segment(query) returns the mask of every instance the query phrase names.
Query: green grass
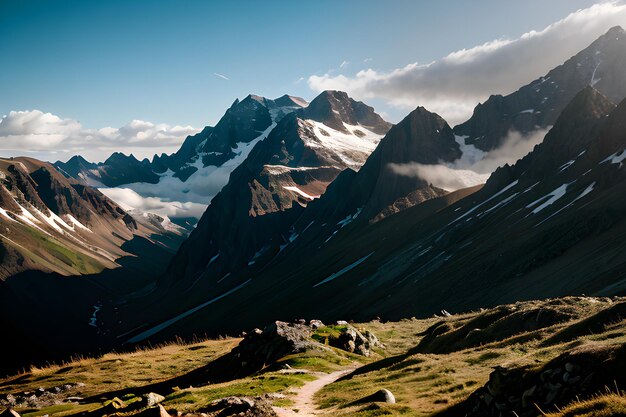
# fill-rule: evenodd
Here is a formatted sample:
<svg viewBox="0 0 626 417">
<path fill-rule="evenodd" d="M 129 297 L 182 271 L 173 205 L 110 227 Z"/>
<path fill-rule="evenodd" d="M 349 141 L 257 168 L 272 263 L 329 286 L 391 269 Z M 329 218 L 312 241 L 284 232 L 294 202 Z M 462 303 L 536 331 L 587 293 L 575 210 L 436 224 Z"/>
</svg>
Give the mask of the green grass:
<svg viewBox="0 0 626 417">
<path fill-rule="evenodd" d="M 359 362 L 363 363 L 369 360 L 361 355 L 354 354 L 330 347 L 323 350 L 312 350 L 299 354 L 286 356 L 275 363 L 278 368 L 285 364 L 295 369 L 304 369 L 315 372 L 323 372 L 328 373 L 348 367 L 355 362 Z"/>
<path fill-rule="evenodd" d="M 216 384 L 198 388 L 190 388 L 177 391 L 166 397 L 164 404 L 167 408 L 172 407 L 184 412 L 200 409 L 209 405 L 212 401 L 229 396 L 255 396 L 267 393 L 283 393 L 287 392 L 291 389 L 302 386 L 306 382 L 316 380 L 315 376 L 304 373 L 275 373 L 265 374 L 221 384 Z"/>
<path fill-rule="evenodd" d="M 312 336 L 313 339 L 323 344 L 328 345 L 331 340 L 336 339 L 348 328 L 348 326 L 342 325 L 329 325 L 331 326 L 326 326 L 316 329 Z"/>
<path fill-rule="evenodd" d="M 94 259 L 78 251 L 73 251 L 66 247 L 55 239 L 46 235 L 34 228 L 23 226 L 22 231 L 31 236 L 31 239 L 38 243 L 33 252 L 38 256 L 47 260 L 47 261 L 64 268 L 64 265 L 74 269 L 82 274 L 90 274 L 97 273 L 103 270 L 104 266 Z"/>
</svg>

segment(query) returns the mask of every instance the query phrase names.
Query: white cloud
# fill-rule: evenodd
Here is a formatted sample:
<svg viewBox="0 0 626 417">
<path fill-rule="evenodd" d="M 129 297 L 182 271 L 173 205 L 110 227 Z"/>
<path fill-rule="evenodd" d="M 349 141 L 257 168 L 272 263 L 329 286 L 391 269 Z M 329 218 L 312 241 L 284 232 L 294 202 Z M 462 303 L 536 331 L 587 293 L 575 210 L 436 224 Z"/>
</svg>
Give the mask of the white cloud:
<svg viewBox="0 0 626 417">
<path fill-rule="evenodd" d="M 212 73 L 216 76 L 220 78 L 228 81 L 229 80 L 231 79 L 226 76 L 222 74 L 218 73 Z"/>
<path fill-rule="evenodd" d="M 86 129 L 78 121 L 71 119 L 63 119 L 55 115 L 37 110 L 31 111 L 12 111 L 0 120 L 0 151 L 5 156 L 29 155 L 40 159 L 52 161 L 59 159 L 65 160 L 76 154 L 80 154 L 92 161 L 102 161 L 115 151 L 134 154 L 139 158 L 150 157 L 156 153 L 170 153 L 176 151 L 187 136 L 199 132 L 191 126 L 172 126 L 165 124 L 155 124 L 146 121 L 134 120 L 119 128 L 107 127 L 99 129 Z"/>
<path fill-rule="evenodd" d="M 374 58 L 366 58 L 362 61 L 365 63 L 371 62 L 373 59 Z"/>
<path fill-rule="evenodd" d="M 461 158 L 451 163 L 446 163 L 427 165 L 414 162 L 399 164 L 389 163 L 388 167 L 396 174 L 401 176 L 418 177 L 437 187 L 450 191 L 485 183 L 492 172 L 497 168 L 506 164 L 512 165 L 532 151 L 534 147 L 542 142 L 549 128 L 537 130 L 527 135 L 523 135 L 515 131 L 511 131 L 503 142 L 502 146 L 489 152 L 483 152 L 471 145 L 465 145 L 461 138 L 457 137 L 463 153 Z"/>
<path fill-rule="evenodd" d="M 157 197 L 144 197 L 132 190 L 127 188 L 99 188 L 100 191 L 127 211 L 134 210 L 138 210 L 142 212 L 154 213 L 162 216 L 166 216 L 171 218 L 186 217 L 191 217 L 200 218 L 206 209 L 208 205 L 191 202 L 167 201 Z"/>
<path fill-rule="evenodd" d="M 345 60 L 340 64 L 339 68 L 342 69 L 348 66 L 350 63 L 351 62 Z"/>
<path fill-rule="evenodd" d="M 470 170 L 454 169 L 444 165 L 429 165 L 413 162 L 404 164 L 396 164 L 392 163 L 388 164 L 388 168 L 392 170 L 396 175 L 414 177 L 418 177 L 439 188 L 452 191 L 483 183 L 488 179 L 489 174 L 479 174 Z"/>
<path fill-rule="evenodd" d="M 496 93 L 506 94 L 542 75 L 587 46 L 611 27 L 617 25 L 626 25 L 626 6 L 620 2 L 605 2 L 577 11 L 539 31 L 530 31 L 515 39 L 497 39 L 472 48 L 453 52 L 441 59 L 427 64 L 412 63 L 384 73 L 373 69 L 362 70 L 353 76 L 324 74 L 310 76 L 308 80 L 309 87 L 316 92 L 331 89 L 343 90 L 360 99 L 381 99 L 393 106 L 411 108 L 422 105 L 440 114 L 452 123 L 458 123 L 468 118 L 477 103 Z"/>
</svg>

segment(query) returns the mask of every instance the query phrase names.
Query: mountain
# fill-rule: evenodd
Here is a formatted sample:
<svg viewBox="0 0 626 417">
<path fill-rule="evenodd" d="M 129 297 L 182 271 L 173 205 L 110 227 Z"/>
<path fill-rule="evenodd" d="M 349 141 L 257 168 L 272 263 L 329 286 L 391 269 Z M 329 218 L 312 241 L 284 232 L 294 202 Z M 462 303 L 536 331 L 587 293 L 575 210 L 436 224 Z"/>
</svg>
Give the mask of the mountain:
<svg viewBox="0 0 626 417">
<path fill-rule="evenodd" d="M 304 253 L 292 256 L 292 247 L 301 241 L 304 235 L 316 235 L 315 247 L 325 245 L 338 232 L 351 223 L 368 225 L 382 210 L 399 211 L 399 201 L 403 200 L 404 208 L 446 195 L 447 191 L 432 186 L 417 175 L 400 176 L 388 167 L 392 164 L 436 164 L 442 161 L 452 162 L 463 155 L 450 126 L 441 117 L 422 108 L 418 108 L 397 125 L 391 127 L 359 171 L 352 170 L 330 147 L 319 147 L 318 141 L 327 140 L 323 135 L 312 136 L 305 127 L 314 123 L 332 134 L 341 135 L 321 121 L 304 118 L 319 117 L 319 113 L 309 113 L 310 109 L 322 108 L 320 101 L 332 104 L 343 103 L 344 109 L 351 103 L 356 106 L 343 92 L 324 92 L 306 109 L 287 116 L 232 174 L 228 185 L 217 195 L 188 239 L 182 246 L 160 283 L 160 289 L 170 296 L 178 291 L 188 294 L 193 287 L 194 294 L 185 296 L 191 302 L 197 293 L 200 298 L 229 291 L 245 282 L 247 278 L 272 265 L 275 260 L 288 258 L 298 262 Z M 305 156 L 307 165 L 315 164 L 327 167 L 329 163 L 344 169 L 330 185 L 325 193 L 309 202 L 294 200 L 295 195 L 285 192 L 284 173 L 291 173 L 289 185 L 298 180 L 293 177 L 294 172 L 302 172 L 304 167 L 283 166 L 276 163 L 302 164 Z M 295 186 L 306 190 L 316 178 L 303 178 Z M 360 145 L 361 137 L 355 135 L 351 142 Z M 456 201 L 463 193 L 451 195 L 449 201 Z M 331 111 L 324 114 L 347 114 L 351 112 Z M 305 169 L 308 174 L 316 171 L 310 166 Z M 371 129 L 384 132 L 385 126 Z M 356 160 L 353 152 L 349 161 Z M 345 148 L 336 148 L 345 154 Z M 316 251 L 312 245 L 308 249 Z"/>
<path fill-rule="evenodd" d="M 102 163 L 97 164 L 88 162 L 82 157 L 77 155 L 73 157 L 65 163 L 58 161 L 54 163 L 55 167 L 61 172 L 69 178 L 75 179 L 87 185 L 99 187 L 105 186 L 110 187 L 115 187 L 130 183 L 143 182 L 155 184 L 159 181 L 159 177 L 153 170 L 148 160 L 139 161 L 131 154 L 127 156 L 119 152 L 115 152 L 106 160 Z"/>
<path fill-rule="evenodd" d="M 251 316 L 258 320 L 297 317 L 348 317 L 358 319 L 376 316 L 391 318 L 432 314 L 443 307 L 452 312 L 523 299 L 580 293 L 611 295 L 626 290 L 620 275 L 626 265 L 624 241 L 626 202 L 622 197 L 626 187 L 624 164 L 626 153 L 626 100 L 617 106 L 593 88 L 589 87 L 579 93 L 565 109 L 540 146 L 513 166 L 505 166 L 497 170 L 485 185 L 436 197 L 376 222 L 361 221 L 354 215 L 337 222 L 326 214 L 303 227 L 305 216 L 326 199 L 338 199 L 343 193 L 333 193 L 343 175 L 338 178 L 321 198 L 296 215 L 299 227 L 279 250 L 260 254 L 244 269 L 195 284 L 203 296 L 190 296 L 196 307 L 182 306 L 130 338 L 134 341 L 195 331 L 235 331 L 249 325 Z M 173 265 L 182 260 L 189 266 L 202 266 L 194 278 L 213 276 L 211 260 L 217 255 L 205 246 L 195 253 L 191 250 L 214 240 L 206 235 L 208 228 L 201 227 L 181 249 Z M 362 181 L 370 190 L 356 194 L 375 196 L 377 181 Z M 366 166 L 379 157 L 374 154 L 353 178 L 366 175 Z M 205 253 L 204 264 L 188 262 L 199 252 Z M 437 120 L 436 116 L 417 109 L 421 120 Z M 402 123 L 389 131 L 379 148 L 401 128 Z M 372 200 L 362 200 L 363 214 Z M 231 227 L 229 231 L 236 236 L 238 231 Z"/>
<path fill-rule="evenodd" d="M 232 173 L 228 183 L 213 200 L 172 264 L 167 276 L 176 281 L 191 279 L 196 283 L 205 272 L 217 280 L 232 271 L 253 264 L 265 249 L 264 244 L 273 239 L 280 239 L 302 208 L 323 194 L 327 186 L 345 169 L 357 169 L 362 165 L 391 125 L 383 120 L 371 107 L 350 98 L 346 93 L 335 91 L 324 91 L 306 107 L 285 116 L 267 136 L 254 147 L 248 156 Z"/>
<path fill-rule="evenodd" d="M 300 98 L 286 95 L 274 100 L 254 95 L 249 95 L 241 101 L 237 99 L 214 127 L 208 126 L 197 134 L 187 137 L 179 150 L 171 155 L 155 155 L 151 161 L 147 160 L 139 161 L 132 155 L 126 156 L 120 153 L 115 153 L 103 163 L 92 165 L 77 155 L 65 163 L 57 162 L 55 165 L 70 177 L 91 185 L 113 187 L 123 186 L 131 189 L 145 197 L 156 197 L 171 201 L 191 202 L 206 204 L 226 183 L 230 174 L 247 156 L 256 143 L 265 138 L 271 129 L 286 115 L 296 110 L 307 106 L 307 102 Z"/>
<path fill-rule="evenodd" d="M 462 152 L 449 125 L 439 115 L 430 112 L 422 107 L 418 107 L 389 131 L 359 171 L 345 170 L 329 188 L 328 193 L 311 205 L 299 221 L 300 232 L 314 221 L 319 225 L 326 222 L 330 233 L 334 233 L 333 225 L 342 220 L 341 227 L 349 221 L 369 221 L 376 217 L 382 217 L 427 200 L 447 194 L 446 191 L 433 186 L 415 171 L 416 164 L 431 165 L 454 161 L 462 157 Z"/>
<path fill-rule="evenodd" d="M 163 226 L 164 218 L 160 224 L 143 225 L 97 190 L 67 178 L 50 164 L 30 158 L 0 158 L 0 222 L 2 229 L 0 236 L 0 278 L 6 278 L 27 270 L 38 270 L 66 275 L 90 274 L 117 267 L 116 259 L 127 254 L 122 248 L 123 244 L 137 236 L 148 236 L 153 233 L 180 233 L 177 228 Z M 85 162 L 76 159 L 71 164 L 75 167 Z"/>
<path fill-rule="evenodd" d="M 563 110 L 578 92 L 589 84 L 613 101 L 617 103 L 626 98 L 626 79 L 623 75 L 626 67 L 626 35 L 621 27 L 613 27 L 607 33 L 596 40 L 591 45 L 545 75 L 507 96 L 493 95 L 484 103 L 477 105 L 470 120 L 453 128 L 456 134 L 464 137 L 466 144 L 472 144 L 485 152 L 500 147 L 512 130 L 528 135 L 538 129 L 546 128 L 553 125 Z"/>
</svg>

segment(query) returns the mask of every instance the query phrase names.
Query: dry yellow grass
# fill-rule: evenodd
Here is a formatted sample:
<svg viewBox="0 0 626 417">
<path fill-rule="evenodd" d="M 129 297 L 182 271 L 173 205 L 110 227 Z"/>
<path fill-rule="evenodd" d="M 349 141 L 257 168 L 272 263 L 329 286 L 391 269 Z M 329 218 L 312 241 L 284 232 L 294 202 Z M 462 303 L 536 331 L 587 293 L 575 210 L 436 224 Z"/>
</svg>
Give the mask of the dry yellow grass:
<svg viewBox="0 0 626 417">
<path fill-rule="evenodd" d="M 83 358 L 61 365 L 55 365 L 39 368 L 32 368 L 29 372 L 0 380 L 0 393 L 11 392 L 33 391 L 41 387 L 50 388 L 69 383 L 79 383 L 84 384 L 75 395 L 90 396 L 98 393 L 132 387 L 170 378 L 190 371 L 203 365 L 228 352 L 239 343 L 240 339 L 225 339 L 223 340 L 211 340 L 190 344 L 170 344 L 150 349 L 141 349 L 131 353 L 110 353 L 98 358 Z"/>
<path fill-rule="evenodd" d="M 373 322 L 354 325 L 374 332 L 387 348 L 378 350 L 368 359 L 336 350 L 307 352 L 282 358 L 278 364 L 255 375 L 237 380 L 198 388 L 181 387 L 167 397 L 164 404 L 180 411 L 192 411 L 207 405 L 212 400 L 231 395 L 254 395 L 271 392 L 281 392 L 288 396 L 281 403 L 289 404 L 292 392 L 313 376 L 305 374 L 286 374 L 276 370 L 281 366 L 327 372 L 350 367 L 357 361 L 363 364 L 351 377 L 326 385 L 314 398 L 322 411 L 334 417 L 391 415 L 430 416 L 466 399 L 474 391 L 485 384 L 494 366 L 539 368 L 565 351 L 586 345 L 601 346 L 626 344 L 626 327 L 624 321 L 609 318 L 592 332 L 574 337 L 564 337 L 553 343 L 545 343 L 549 338 L 566 330 L 585 328 L 598 311 L 604 311 L 620 304 L 608 299 L 570 298 L 565 300 L 519 303 L 512 309 L 518 317 L 543 307 L 561 309 L 568 314 L 566 319 L 538 327 L 528 321 L 511 322 L 509 316 L 504 317 L 502 322 L 485 320 L 493 311 L 475 312 L 445 318 L 407 319 L 396 322 Z M 174 344 L 122 354 L 107 354 L 100 358 L 77 360 L 62 366 L 51 366 L 0 381 L 0 393 L 26 391 L 79 382 L 85 384 L 78 395 L 87 396 L 124 388 L 138 386 L 183 374 L 204 365 L 231 350 L 240 339 L 226 339 L 187 344 Z M 607 394 L 590 400 L 571 404 L 560 413 L 548 415 L 552 417 L 596 416 L 605 417 L 623 414 L 625 399 L 619 394 Z M 379 404 L 351 405 L 353 401 L 371 394 L 381 388 L 392 390 L 398 403 L 394 405 Z M 82 410 L 85 406 L 70 407 L 64 405 L 44 408 L 33 414 L 67 415 Z M 448 344 L 429 344 L 433 336 L 427 336 L 439 323 Z M 488 342 L 474 344 L 481 336 Z M 482 322 L 479 333 L 473 326 Z M 470 338 L 462 332 L 469 327 Z"/>
</svg>

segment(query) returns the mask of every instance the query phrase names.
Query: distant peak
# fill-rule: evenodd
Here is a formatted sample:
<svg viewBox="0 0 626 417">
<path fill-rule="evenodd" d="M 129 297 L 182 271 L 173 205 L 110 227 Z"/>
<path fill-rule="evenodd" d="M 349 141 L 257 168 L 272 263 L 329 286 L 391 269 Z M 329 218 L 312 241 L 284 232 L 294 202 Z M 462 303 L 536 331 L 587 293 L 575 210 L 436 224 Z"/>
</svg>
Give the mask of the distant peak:
<svg viewBox="0 0 626 417">
<path fill-rule="evenodd" d="M 430 111 L 423 106 L 419 106 L 406 116 L 399 124 L 410 123 L 416 121 L 434 120 L 437 124 L 442 126 L 448 123 L 441 116 L 436 113 Z"/>
<path fill-rule="evenodd" d="M 614 105 L 610 100 L 592 86 L 588 84 L 584 89 L 577 93 L 576 95 L 566 107 L 563 112 L 563 115 L 575 109 L 579 109 L 582 107 L 588 108 L 603 107 Z"/>
<path fill-rule="evenodd" d="M 369 106 L 362 102 L 350 98 L 346 92 L 333 90 L 326 90 L 318 95 L 306 108 L 301 111 L 301 115 L 305 118 L 314 120 L 323 123 L 336 130 L 343 132 L 348 132 L 344 124 L 356 125 L 360 125 L 378 134 L 385 134 L 389 129 L 391 125 L 380 117 L 371 106 Z"/>
<path fill-rule="evenodd" d="M 263 97 L 258 95 L 252 94 L 250 94 L 243 100 L 247 99 L 256 101 L 262 104 L 266 101 L 266 98 Z"/>
<path fill-rule="evenodd" d="M 300 97 L 299 97 L 286 94 L 274 100 L 275 103 L 280 107 L 284 107 L 288 106 L 290 107 L 297 106 L 302 107 L 306 107 L 310 104 L 307 101 Z"/>
<path fill-rule="evenodd" d="M 138 161 L 132 153 L 127 156 L 124 153 L 120 152 L 114 152 L 105 162 L 105 164 L 131 160 L 132 161 Z"/>
<path fill-rule="evenodd" d="M 74 155 L 66 162 L 71 163 L 83 163 L 87 164 L 89 163 L 85 158 L 80 155 Z"/>
<path fill-rule="evenodd" d="M 624 29 L 620 26 L 618 25 L 613 27 L 608 30 L 607 34 L 622 34 L 624 33 Z"/>
<path fill-rule="evenodd" d="M 322 103 L 327 103 L 334 107 L 337 102 L 349 103 L 355 101 L 350 98 L 346 92 L 334 90 L 325 90 L 315 97 L 309 105 L 313 107 Z"/>
</svg>

